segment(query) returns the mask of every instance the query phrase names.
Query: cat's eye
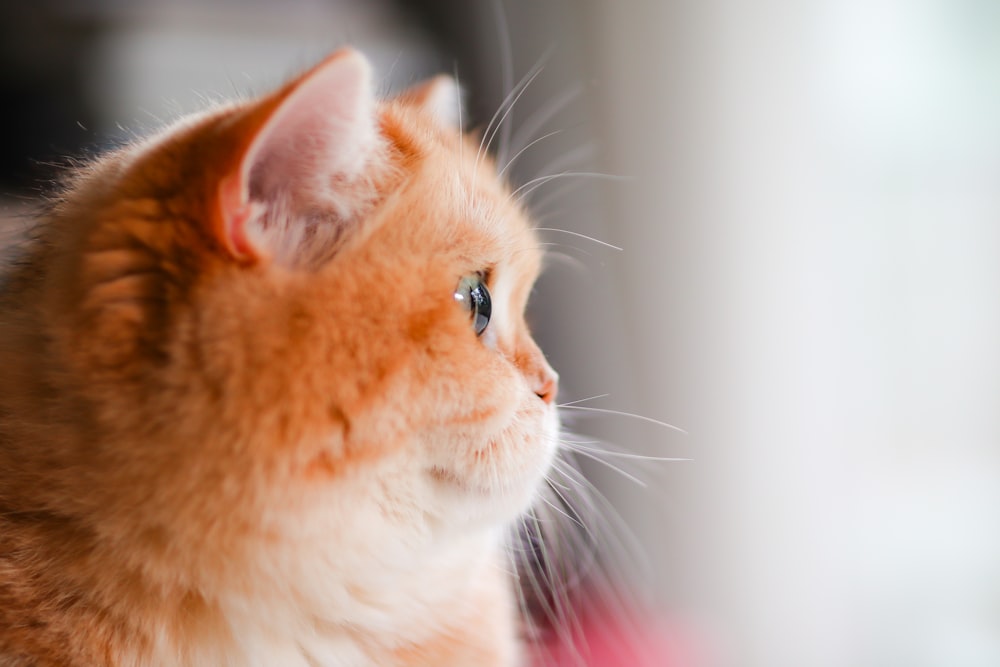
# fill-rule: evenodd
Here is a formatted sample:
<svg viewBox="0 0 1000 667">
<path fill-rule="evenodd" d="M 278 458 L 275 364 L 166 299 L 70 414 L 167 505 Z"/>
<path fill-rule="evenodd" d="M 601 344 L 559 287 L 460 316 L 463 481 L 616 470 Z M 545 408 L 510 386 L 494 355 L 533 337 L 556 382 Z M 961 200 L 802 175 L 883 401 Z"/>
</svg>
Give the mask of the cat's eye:
<svg viewBox="0 0 1000 667">
<path fill-rule="evenodd" d="M 491 297 L 485 283 L 483 274 L 478 273 L 463 276 L 460 280 L 453 297 L 464 309 L 470 313 L 473 328 L 477 336 L 482 335 L 489 323 L 492 310 Z"/>
</svg>

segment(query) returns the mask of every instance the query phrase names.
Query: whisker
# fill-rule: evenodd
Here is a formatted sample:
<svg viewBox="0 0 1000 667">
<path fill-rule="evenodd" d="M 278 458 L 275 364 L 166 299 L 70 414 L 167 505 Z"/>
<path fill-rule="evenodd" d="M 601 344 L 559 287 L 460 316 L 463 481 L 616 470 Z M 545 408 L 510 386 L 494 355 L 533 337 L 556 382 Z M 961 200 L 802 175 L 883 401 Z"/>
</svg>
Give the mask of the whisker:
<svg viewBox="0 0 1000 667">
<path fill-rule="evenodd" d="M 522 78 L 507 94 L 492 116 L 483 133 L 477 153 L 475 164 L 478 165 L 503 120 L 509 114 L 512 107 L 527 88 L 541 72 L 544 67 L 545 55 L 536 65 L 525 74 Z"/>
<path fill-rule="evenodd" d="M 510 198 L 517 202 L 521 202 L 534 191 L 539 188 L 552 181 L 564 178 L 592 178 L 600 180 L 622 181 L 627 179 L 621 176 L 599 172 L 564 171 L 545 176 L 537 177 L 528 181 L 517 188 L 511 193 Z"/>
<path fill-rule="evenodd" d="M 623 251 L 623 248 L 612 244 L 578 232 L 557 228 L 543 227 L 539 227 L 534 229 L 536 231 L 553 232 L 563 233 L 588 240 L 603 246 L 619 251 Z"/>
<path fill-rule="evenodd" d="M 521 155 L 533 146 L 546 139 L 559 134 L 563 131 L 561 130 L 555 130 L 535 139 L 519 150 L 510 159 L 498 173 L 498 177 L 502 177 L 507 170 L 512 166 Z M 498 164 L 502 162 L 498 159 Z"/>
<path fill-rule="evenodd" d="M 546 481 L 549 485 L 556 486 L 566 491 L 570 491 L 570 487 L 560 483 L 548 476 L 546 476 Z M 556 469 L 560 459 L 557 457 L 553 462 L 553 468 Z"/>
<path fill-rule="evenodd" d="M 529 73 L 519 83 L 497 111 L 490 123 L 497 122 L 490 132 L 490 125 L 484 133 L 477 156 L 476 165 L 480 162 L 484 154 L 488 152 L 493 140 L 518 101 L 527 90 L 530 85 L 542 72 L 543 67 L 539 66 Z M 502 110 L 502 114 L 496 122 L 497 115 Z"/>
<path fill-rule="evenodd" d="M 552 101 L 530 115 L 513 135 L 512 146 L 524 146 L 526 139 L 540 130 L 557 114 L 561 111 L 571 102 L 582 94 L 583 86 L 578 85 L 571 88 Z"/>
<path fill-rule="evenodd" d="M 549 586 L 556 614 L 549 617 L 556 625 L 556 631 L 561 640 L 567 647 L 575 649 L 574 637 L 581 636 L 581 626 L 569 599 L 568 590 L 580 581 L 578 570 L 572 579 L 558 578 L 554 570 L 556 559 L 548 549 L 548 542 L 553 542 L 552 546 L 557 552 L 561 546 L 563 533 L 558 532 L 545 534 L 537 522 L 537 514 L 533 509 L 531 513 L 536 522 L 542 558 L 537 562 L 543 567 L 546 580 Z M 568 508 L 573 508 L 564 498 L 562 500 Z M 588 553 L 593 554 L 593 550 L 589 549 Z M 585 528 L 586 533 L 590 535 L 589 530 Z M 592 561 L 588 560 L 588 567 Z"/>
<path fill-rule="evenodd" d="M 607 535 L 612 535 L 628 543 L 628 546 L 616 544 L 612 539 L 603 541 L 605 547 L 618 547 L 614 556 L 622 561 L 626 561 L 630 558 L 642 560 L 642 569 L 648 569 L 649 563 L 644 558 L 645 553 L 640 544 L 637 537 L 627 528 L 627 524 L 611 502 L 607 498 L 582 472 L 564 459 L 566 465 L 555 468 L 569 481 L 577 485 L 586 492 L 587 512 Z"/>
<path fill-rule="evenodd" d="M 574 524 L 585 530 L 586 528 L 580 519 L 577 517 L 570 516 L 568 513 L 561 509 L 542 495 L 538 497 L 544 503 Z"/>
<path fill-rule="evenodd" d="M 558 251 L 546 251 L 544 258 L 546 268 L 556 263 L 556 261 L 561 262 L 573 268 L 582 272 L 586 272 L 587 268 L 586 264 L 578 258 L 572 256 L 566 253 Z"/>
<path fill-rule="evenodd" d="M 504 92 L 511 90 L 513 85 L 513 64 L 512 42 L 508 20 L 501 0 L 494 0 L 492 7 L 497 22 L 498 38 L 500 51 L 501 71 L 501 80 Z M 498 154 L 498 163 L 504 163 L 510 140 L 510 124 L 501 128 L 500 143 Z M 503 118 L 499 124 L 503 126 Z"/>
<path fill-rule="evenodd" d="M 541 168 L 535 172 L 534 176 L 539 176 L 545 173 L 555 173 L 570 170 L 579 169 L 581 164 L 586 165 L 588 158 L 592 157 L 594 150 L 593 144 L 588 143 L 577 147 L 572 150 L 557 155 Z"/>
<path fill-rule="evenodd" d="M 627 412 L 609 409 L 583 406 L 576 406 L 568 405 L 563 407 L 570 410 L 577 410 L 595 413 L 609 414 L 627 417 L 655 424 L 678 432 L 687 435 L 687 431 L 671 424 L 649 417 Z"/>
<path fill-rule="evenodd" d="M 652 468 L 652 464 L 661 464 L 677 462 L 691 462 L 693 458 L 663 456 L 631 451 L 608 442 L 592 438 L 588 439 L 565 431 L 552 441 L 557 443 L 564 454 L 563 459 L 570 458 L 577 454 L 581 459 L 590 459 L 599 462 L 606 467 L 615 467 L 642 481 L 640 486 L 647 487 L 653 479 L 652 475 L 657 475 L 667 470 L 659 465 Z"/>
<path fill-rule="evenodd" d="M 511 251 L 509 256 L 514 257 L 527 252 L 537 253 L 539 250 L 543 252 L 543 261 L 551 257 L 557 259 L 561 258 L 571 262 L 575 261 L 579 267 L 586 268 L 580 259 L 560 250 L 553 250 L 553 248 L 560 248 L 570 250 L 588 257 L 594 257 L 593 253 L 586 251 L 581 248 L 563 243 L 551 242 L 539 242 L 532 245 L 516 249 Z"/>
<path fill-rule="evenodd" d="M 553 623 L 551 641 L 546 641 L 546 633 L 531 636 L 538 641 L 536 657 L 555 656 L 554 651 L 565 651 L 562 664 L 587 665 L 584 656 L 589 655 L 583 622 L 589 610 L 601 609 L 626 623 L 634 618 L 630 597 L 607 567 L 613 567 L 619 572 L 648 572 L 650 565 L 639 548 L 635 536 L 613 506 L 581 472 L 573 452 L 567 451 L 568 456 L 558 456 L 546 478 L 546 491 L 559 499 L 569 514 L 576 514 L 584 525 L 575 522 L 540 525 L 539 512 L 552 512 L 550 498 L 521 523 L 527 527 L 526 520 L 536 522 L 534 531 L 529 530 L 525 537 L 534 540 L 534 566 L 526 569 L 522 576 L 523 587 L 536 591 L 540 597 L 534 609 L 539 610 Z M 619 647 L 630 652 L 641 649 L 639 633 L 622 637 Z M 629 633 L 631 628 L 623 626 L 621 632 Z M 519 600 L 525 596 L 519 591 Z"/>
<path fill-rule="evenodd" d="M 522 542 L 521 533 L 527 530 L 523 516 L 518 519 L 519 527 L 512 527 L 508 537 L 508 548 L 505 550 L 507 558 L 514 571 L 512 579 L 515 583 L 514 587 L 517 598 L 518 607 L 522 617 L 526 619 L 530 618 L 530 609 L 526 597 L 519 566 L 513 550 L 513 541 Z"/>
<path fill-rule="evenodd" d="M 612 457 L 641 461 L 666 462 L 689 462 L 694 459 L 681 457 L 663 457 L 648 455 L 643 455 L 589 447 L 584 446 L 583 443 L 579 443 L 563 440 L 559 441 L 565 445 L 572 451 L 585 452 Z"/>
<path fill-rule="evenodd" d="M 647 488 L 647 483 L 610 462 L 595 455 L 586 450 L 573 448 L 574 452 L 606 467 L 610 470 L 617 473 L 632 482 L 643 488 Z"/>
<path fill-rule="evenodd" d="M 554 621 L 560 620 L 561 615 L 552 607 L 546 594 L 537 578 L 533 569 L 529 569 L 528 582 L 542 606 L 547 616 Z M 533 526 L 534 534 L 541 538 L 543 534 L 534 508 L 530 508 L 525 516 L 525 519 L 532 522 Z M 549 577 L 549 581 L 554 584 L 555 580 L 548 571 L 549 565 L 544 557 L 539 563 L 539 559 L 536 558 L 535 562 L 540 564 L 546 569 L 545 575 Z"/>
<path fill-rule="evenodd" d="M 593 440 L 586 441 L 574 440 L 570 440 L 562 438 L 557 440 L 558 444 L 559 443 L 570 445 L 602 445 L 603 443 L 599 441 Z"/>
<path fill-rule="evenodd" d="M 596 400 L 609 397 L 610 393 L 602 394 L 579 399 L 573 401 L 569 401 L 565 403 L 557 404 L 556 407 L 558 408 L 570 406 L 589 401 Z"/>
<path fill-rule="evenodd" d="M 585 516 L 576 509 L 576 504 L 572 502 L 566 494 L 578 489 L 560 483 L 547 474 L 546 479 L 548 490 L 552 491 L 562 504 L 577 517 L 577 523 L 584 531 L 585 536 L 596 542 L 596 536 L 592 531 L 590 527 L 584 523 Z M 564 473 L 563 466 L 572 466 L 572 463 L 563 457 L 557 457 L 553 462 L 553 470 L 563 475 L 564 478 L 569 479 Z"/>
<path fill-rule="evenodd" d="M 539 198 L 530 202 L 530 209 L 534 220 L 539 224 L 545 219 L 560 212 L 558 208 L 550 208 L 550 204 L 557 202 L 564 202 L 568 200 L 567 195 L 580 188 L 583 183 L 583 180 L 568 180 L 551 189 Z"/>
<path fill-rule="evenodd" d="M 588 255 L 589 256 L 593 256 L 592 254 L 577 247 L 568 245 L 564 243 L 554 242 L 538 242 L 529 249 L 543 250 L 546 252 L 553 252 L 548 248 L 568 248 Z"/>
<path fill-rule="evenodd" d="M 548 209 L 541 209 L 537 203 L 530 204 L 530 216 L 535 225 L 542 225 L 549 224 L 550 220 L 565 219 L 567 215 L 572 213 L 572 209 L 565 205 L 565 199 L 562 199 L 563 203 L 560 207 Z M 543 198 L 547 204 L 553 201 L 558 201 L 558 198 L 549 198 L 552 193 L 558 193 L 560 197 L 563 195 L 579 188 L 581 181 L 566 181 L 546 194 Z"/>
<path fill-rule="evenodd" d="M 509 545 L 507 547 L 508 554 L 508 558 L 507 558 L 510 570 L 501 563 L 497 562 L 491 563 L 492 566 L 504 574 L 511 577 L 516 581 L 519 577 L 515 563 L 510 552 L 513 547 Z"/>
<path fill-rule="evenodd" d="M 464 127 L 463 108 L 461 90 L 461 85 L 458 70 L 458 62 L 456 61 L 453 66 L 453 70 L 456 86 L 459 91 L 456 101 L 459 135 L 462 140 L 459 143 L 460 162 L 464 164 L 465 160 L 465 143 L 464 136 L 465 132 Z"/>
<path fill-rule="evenodd" d="M 602 547 L 601 551 L 613 557 L 620 563 L 626 562 L 629 554 L 638 555 L 636 537 L 630 533 L 612 505 L 581 472 L 573 459 L 564 457 L 559 460 L 561 464 L 554 467 L 554 471 L 574 485 L 573 489 L 583 503 L 588 525 L 575 550 L 577 554 L 582 553 L 586 560 L 580 563 L 576 569 L 574 583 L 586 576 L 591 576 L 594 567 L 598 565 L 598 543 Z M 606 538 L 617 538 L 630 543 L 627 549 L 615 541 Z M 563 494 L 559 494 L 562 501 L 573 506 Z"/>
</svg>

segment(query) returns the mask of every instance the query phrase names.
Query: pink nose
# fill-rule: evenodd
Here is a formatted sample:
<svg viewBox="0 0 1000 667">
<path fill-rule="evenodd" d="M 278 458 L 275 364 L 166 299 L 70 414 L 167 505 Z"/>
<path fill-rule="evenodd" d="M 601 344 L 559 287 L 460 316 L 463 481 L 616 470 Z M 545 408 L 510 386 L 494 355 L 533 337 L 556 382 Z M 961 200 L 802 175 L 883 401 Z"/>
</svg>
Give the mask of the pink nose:
<svg viewBox="0 0 1000 667">
<path fill-rule="evenodd" d="M 547 364 L 543 362 L 543 366 L 539 369 L 534 390 L 537 396 L 542 399 L 545 403 L 550 405 L 554 402 L 558 389 L 558 375 Z"/>
</svg>

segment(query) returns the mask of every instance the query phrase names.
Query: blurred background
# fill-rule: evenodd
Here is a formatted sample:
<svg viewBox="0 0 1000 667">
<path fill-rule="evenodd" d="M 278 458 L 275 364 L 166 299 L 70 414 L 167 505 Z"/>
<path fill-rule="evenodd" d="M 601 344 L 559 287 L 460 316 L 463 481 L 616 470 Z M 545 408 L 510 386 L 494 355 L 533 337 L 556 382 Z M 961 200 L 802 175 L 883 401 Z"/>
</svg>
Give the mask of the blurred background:
<svg viewBox="0 0 1000 667">
<path fill-rule="evenodd" d="M 641 415 L 682 427 L 688 434 L 612 413 L 566 409 L 573 430 L 637 455 L 690 459 L 679 463 L 607 458 L 623 472 L 584 459 L 585 472 L 619 514 L 607 522 L 634 535 L 643 563 L 620 568 L 651 606 L 650 617 L 677 649 L 663 667 L 998 667 L 1000 656 L 1000 4 L 989 0 L 576 0 L 274 0 L 6 1 L 0 4 L 0 202 L 10 230 L 23 223 L 18 214 L 53 177 L 66 157 L 92 154 L 219 98 L 267 90 L 341 44 L 353 43 L 373 59 L 382 90 L 389 93 L 439 71 L 457 74 L 468 95 L 467 126 L 483 128 L 521 78 L 538 72 L 507 119 L 498 150 L 507 159 L 536 139 L 507 172 L 515 185 L 565 171 L 609 175 L 555 178 L 532 192 L 531 205 L 554 251 L 530 313 L 543 348 L 563 378 L 561 402 Z"/>
</svg>

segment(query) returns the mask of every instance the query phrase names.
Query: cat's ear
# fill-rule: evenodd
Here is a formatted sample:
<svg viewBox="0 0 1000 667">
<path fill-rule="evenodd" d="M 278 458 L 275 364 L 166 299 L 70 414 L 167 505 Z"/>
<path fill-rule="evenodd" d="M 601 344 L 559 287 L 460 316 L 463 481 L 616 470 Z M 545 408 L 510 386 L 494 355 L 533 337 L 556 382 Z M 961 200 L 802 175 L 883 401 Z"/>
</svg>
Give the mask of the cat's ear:
<svg viewBox="0 0 1000 667">
<path fill-rule="evenodd" d="M 357 51 L 345 49 L 336 53 L 252 109 L 249 135 L 235 165 L 221 178 L 218 189 L 218 234 L 229 252 L 239 260 L 254 261 L 279 255 L 288 248 L 285 236 L 302 234 L 302 230 L 274 229 L 281 223 L 264 222 L 276 210 L 306 209 L 329 210 L 332 226 L 350 217 L 345 196 L 339 201 L 334 183 L 350 183 L 363 172 L 377 142 L 374 95 L 372 90 L 370 65 Z M 339 229 L 330 233 L 339 236 Z"/>
<path fill-rule="evenodd" d="M 453 77 L 446 75 L 440 75 L 421 83 L 415 85 L 401 93 L 398 98 L 405 103 L 419 108 L 424 112 L 432 116 L 440 125 L 449 129 L 458 128 L 461 124 L 463 114 L 462 93 L 460 88 Z"/>
</svg>

